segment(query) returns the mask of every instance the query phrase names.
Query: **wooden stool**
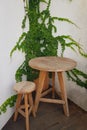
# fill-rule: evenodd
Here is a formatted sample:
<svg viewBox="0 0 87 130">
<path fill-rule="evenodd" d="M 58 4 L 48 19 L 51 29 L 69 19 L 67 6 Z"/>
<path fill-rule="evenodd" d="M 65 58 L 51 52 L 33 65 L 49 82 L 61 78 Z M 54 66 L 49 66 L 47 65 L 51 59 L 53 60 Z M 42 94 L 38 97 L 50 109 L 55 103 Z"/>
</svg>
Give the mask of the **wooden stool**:
<svg viewBox="0 0 87 130">
<path fill-rule="evenodd" d="M 34 112 L 33 111 L 33 105 L 32 92 L 35 91 L 35 87 L 36 89 L 35 84 L 35 83 L 28 81 L 21 81 L 23 82 L 19 82 L 15 84 L 13 88 L 17 93 L 16 109 L 15 112 L 14 117 L 14 121 L 16 121 L 18 114 L 18 112 L 26 118 L 26 130 L 29 130 L 29 116 L 32 110 L 33 116 L 35 116 Z M 25 104 L 21 105 L 21 102 L 24 98 L 24 103 Z M 24 108 L 24 112 L 23 110 Z"/>
</svg>

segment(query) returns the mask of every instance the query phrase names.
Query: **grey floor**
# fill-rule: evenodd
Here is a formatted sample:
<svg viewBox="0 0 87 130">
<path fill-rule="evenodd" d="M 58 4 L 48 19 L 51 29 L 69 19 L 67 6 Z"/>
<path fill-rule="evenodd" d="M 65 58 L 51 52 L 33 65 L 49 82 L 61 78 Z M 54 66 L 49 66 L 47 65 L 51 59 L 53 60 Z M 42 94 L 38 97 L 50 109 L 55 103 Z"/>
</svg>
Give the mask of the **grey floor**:
<svg viewBox="0 0 87 130">
<path fill-rule="evenodd" d="M 84 111 L 80 108 L 70 101 L 69 101 L 70 117 L 66 117 L 63 112 L 62 105 L 44 103 L 40 103 L 36 118 L 34 118 L 31 114 L 30 117 L 30 130 L 87 130 L 87 112 Z M 25 130 L 25 120 L 23 116 L 19 115 L 17 120 L 15 123 L 13 120 L 13 115 L 11 118 L 8 122 L 4 127 L 2 130 Z"/>
</svg>

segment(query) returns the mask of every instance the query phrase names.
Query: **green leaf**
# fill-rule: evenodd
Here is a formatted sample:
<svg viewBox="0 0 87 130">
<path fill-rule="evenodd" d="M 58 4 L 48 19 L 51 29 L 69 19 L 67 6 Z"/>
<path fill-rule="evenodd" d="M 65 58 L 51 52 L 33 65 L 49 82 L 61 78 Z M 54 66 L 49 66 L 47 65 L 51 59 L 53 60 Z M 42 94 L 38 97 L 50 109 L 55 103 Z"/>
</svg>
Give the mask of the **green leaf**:
<svg viewBox="0 0 87 130">
<path fill-rule="evenodd" d="M 17 50 L 17 49 L 20 50 L 21 49 L 20 46 L 21 41 L 25 38 L 26 34 L 24 31 L 19 38 L 18 42 L 16 44 L 13 49 L 12 49 L 10 53 L 10 58 L 12 56 L 13 52 Z"/>
<path fill-rule="evenodd" d="M 7 110 L 8 106 L 13 107 L 15 102 L 16 102 L 17 95 L 14 95 L 10 97 L 0 106 L 0 114 L 5 113 Z"/>
<path fill-rule="evenodd" d="M 76 24 L 69 19 L 67 18 L 56 17 L 52 17 L 53 20 L 55 20 L 67 22 L 76 26 L 77 28 L 78 26 Z"/>
<path fill-rule="evenodd" d="M 40 0 L 40 2 L 44 2 L 44 3 L 48 4 L 46 0 Z"/>
</svg>

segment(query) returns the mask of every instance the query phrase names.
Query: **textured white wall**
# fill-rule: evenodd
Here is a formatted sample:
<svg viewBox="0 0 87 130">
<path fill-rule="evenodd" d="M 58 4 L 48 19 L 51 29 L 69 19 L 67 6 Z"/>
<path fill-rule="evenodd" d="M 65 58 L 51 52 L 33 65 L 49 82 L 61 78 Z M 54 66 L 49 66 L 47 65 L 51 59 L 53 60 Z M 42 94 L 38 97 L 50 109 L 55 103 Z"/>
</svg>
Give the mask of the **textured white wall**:
<svg viewBox="0 0 87 130">
<path fill-rule="evenodd" d="M 0 0 L 0 105 L 8 98 L 14 93 L 12 87 L 15 82 L 15 72 L 18 67 L 21 63 L 23 59 L 23 57 L 21 53 L 15 53 L 11 59 L 10 60 L 10 55 L 9 55 L 11 50 L 15 44 L 19 37 L 22 31 L 21 28 L 21 23 L 23 16 L 24 12 L 23 7 L 23 2 L 20 0 Z M 8 111 L 4 114 L 0 115 L 0 129 L 1 129 L 10 117 L 12 115 L 13 109 L 8 109 Z"/>
<path fill-rule="evenodd" d="M 56 21 L 55 23 L 57 26 L 58 30 L 57 34 L 59 35 L 63 34 L 70 35 L 77 41 L 82 44 L 82 46 L 87 54 L 87 1 L 85 0 L 72 0 L 72 2 L 71 2 L 67 0 L 52 0 L 51 13 L 54 16 L 63 17 L 71 19 L 73 22 L 77 24 L 79 28 L 77 28 L 74 26 L 65 22 L 63 23 L 62 21 L 61 23 Z M 71 100 L 77 104 L 82 108 L 87 111 L 87 90 L 78 86 L 74 83 L 71 81 L 66 81 L 67 90 L 68 96 Z M 75 53 L 69 49 L 66 49 L 64 56 L 69 57 L 77 61 L 77 67 L 84 72 L 87 73 L 87 59 L 82 57 L 78 54 Z M 57 83 L 58 83 L 56 78 L 56 89 L 57 87 Z"/>
</svg>

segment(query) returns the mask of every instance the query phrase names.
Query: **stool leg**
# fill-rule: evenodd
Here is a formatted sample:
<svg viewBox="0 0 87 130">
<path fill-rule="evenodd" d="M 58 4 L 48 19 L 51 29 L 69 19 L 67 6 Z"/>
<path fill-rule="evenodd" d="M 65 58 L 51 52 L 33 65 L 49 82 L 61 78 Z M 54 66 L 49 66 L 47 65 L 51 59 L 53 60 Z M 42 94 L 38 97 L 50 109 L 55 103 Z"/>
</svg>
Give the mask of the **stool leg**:
<svg viewBox="0 0 87 130">
<path fill-rule="evenodd" d="M 27 94 L 24 94 L 24 98 L 25 106 L 25 112 L 26 124 L 26 130 L 29 130 L 29 118 L 28 105 L 28 99 Z"/>
<path fill-rule="evenodd" d="M 52 98 L 55 98 L 55 72 L 52 72 Z"/>
<path fill-rule="evenodd" d="M 29 93 L 29 103 L 31 108 L 32 106 L 32 113 L 35 118 L 36 116 L 36 115 L 34 111 L 33 102 L 32 93 Z"/>
<path fill-rule="evenodd" d="M 36 113 L 39 105 L 42 89 L 43 90 L 44 83 L 47 73 L 46 71 L 40 71 L 39 77 L 39 81 L 38 86 L 36 92 L 35 103 L 34 108 L 34 110 Z"/>
<path fill-rule="evenodd" d="M 22 94 L 18 94 L 17 96 L 16 107 L 16 108 L 14 116 L 14 121 L 16 121 L 18 114 L 18 109 L 20 105 L 21 101 Z"/>
<path fill-rule="evenodd" d="M 63 72 L 59 72 L 57 73 L 58 75 L 60 85 L 61 95 L 63 101 L 65 101 L 65 104 L 63 106 L 64 112 L 66 116 L 69 116 L 69 111 L 68 106 L 67 97 L 65 85 L 64 83 Z"/>
</svg>

